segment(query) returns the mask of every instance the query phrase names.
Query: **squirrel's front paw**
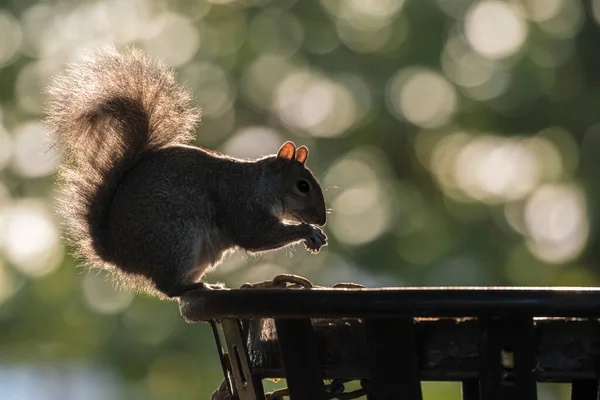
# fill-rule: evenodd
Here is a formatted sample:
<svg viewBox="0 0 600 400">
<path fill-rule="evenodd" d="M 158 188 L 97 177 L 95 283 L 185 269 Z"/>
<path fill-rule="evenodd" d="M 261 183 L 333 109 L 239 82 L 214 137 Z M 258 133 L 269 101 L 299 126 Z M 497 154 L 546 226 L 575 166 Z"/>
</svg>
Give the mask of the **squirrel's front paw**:
<svg viewBox="0 0 600 400">
<path fill-rule="evenodd" d="M 305 246 L 307 250 L 314 254 L 318 253 L 323 246 L 327 245 L 327 237 L 321 229 L 311 226 L 311 230 L 309 234 L 305 240 Z"/>
</svg>

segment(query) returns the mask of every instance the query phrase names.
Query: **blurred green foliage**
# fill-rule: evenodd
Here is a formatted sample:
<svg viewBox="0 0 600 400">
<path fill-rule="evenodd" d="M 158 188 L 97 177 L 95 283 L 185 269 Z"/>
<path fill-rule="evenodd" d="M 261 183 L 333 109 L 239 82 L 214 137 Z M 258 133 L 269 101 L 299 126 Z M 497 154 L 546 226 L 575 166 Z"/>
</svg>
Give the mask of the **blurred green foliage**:
<svg viewBox="0 0 600 400">
<path fill-rule="evenodd" d="M 310 146 L 309 165 L 322 180 L 332 212 L 326 229 L 331 243 L 318 257 L 306 254 L 300 246 L 254 258 L 236 254 L 206 278 L 235 288 L 244 282 L 268 279 L 280 272 L 298 273 L 321 285 L 351 280 L 371 286 L 432 285 L 598 285 L 598 200 L 600 196 L 600 124 L 599 1 L 563 0 L 202 0 L 63 1 L 4 0 L 0 2 L 0 327 L 0 396 L 4 399 L 54 398 L 125 399 L 206 399 L 222 378 L 212 337 L 205 324 L 185 325 L 174 303 L 117 291 L 103 274 L 83 273 L 64 249 L 52 207 L 55 159 L 43 153 L 43 88 L 49 79 L 82 50 L 107 43 L 138 46 L 173 66 L 205 112 L 196 143 L 244 158 L 273 152 L 285 139 Z M 425 384 L 426 399 L 459 399 L 457 384 Z M 566 398 L 566 392 L 544 384 L 539 398 Z"/>
</svg>

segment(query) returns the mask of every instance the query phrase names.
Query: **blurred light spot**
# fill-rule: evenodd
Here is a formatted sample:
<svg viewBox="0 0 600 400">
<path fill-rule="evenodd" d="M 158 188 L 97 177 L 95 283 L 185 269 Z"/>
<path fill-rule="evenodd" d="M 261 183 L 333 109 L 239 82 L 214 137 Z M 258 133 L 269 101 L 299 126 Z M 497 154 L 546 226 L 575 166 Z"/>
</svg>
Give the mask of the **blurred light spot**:
<svg viewBox="0 0 600 400">
<path fill-rule="evenodd" d="M 376 192 L 376 187 L 363 186 L 365 187 L 361 187 L 351 188 L 346 190 L 338 196 L 335 202 L 335 209 L 339 210 L 343 210 L 344 214 L 351 215 L 363 214 L 378 200 L 375 198 Z"/>
<path fill-rule="evenodd" d="M 350 128 L 355 121 L 356 115 L 356 103 L 350 91 L 345 87 L 324 77 L 319 77 L 314 74 L 303 72 L 291 74 L 285 78 L 278 88 L 276 95 L 275 106 L 282 121 L 289 126 L 301 129 L 314 136 L 325 137 L 338 136 Z"/>
<path fill-rule="evenodd" d="M 442 57 L 442 67 L 446 75 L 456 83 L 465 87 L 473 87 L 481 85 L 490 80 L 496 68 L 493 62 L 482 57 L 478 54 L 474 52 L 470 48 L 460 35 L 453 35 L 447 40 Z"/>
<path fill-rule="evenodd" d="M 523 3 L 524 9 L 528 16 L 532 21 L 539 22 L 548 20 L 553 18 L 557 16 L 560 12 L 566 0 L 524 0 Z"/>
<path fill-rule="evenodd" d="M 194 100 L 202 110 L 202 115 L 208 117 L 220 116 L 230 108 L 236 97 L 235 86 L 229 82 L 228 78 L 224 70 L 219 66 L 215 64 L 206 62 L 192 62 L 182 68 L 181 77 L 191 89 L 194 94 Z"/>
<path fill-rule="evenodd" d="M 321 1 L 325 8 L 333 17 L 354 27 L 356 30 L 364 32 L 378 30 L 392 23 L 397 17 L 404 5 L 405 0 L 370 0 L 366 1 L 362 0 L 323 0 Z"/>
<path fill-rule="evenodd" d="M 45 176 L 53 173 L 59 160 L 55 153 L 47 150 L 47 145 L 44 128 L 39 122 L 30 122 L 17 127 L 15 132 L 14 141 L 14 153 L 12 166 L 19 175 L 28 178 L 36 178 Z"/>
<path fill-rule="evenodd" d="M 168 65 L 175 67 L 180 66 L 190 61 L 197 51 L 200 44 L 200 38 L 197 30 L 190 20 L 179 14 L 170 13 L 164 15 L 159 32 L 154 36 L 145 40 L 143 44 L 144 49 L 149 53 L 159 58 Z M 177 42 L 176 46 L 172 45 Z"/>
<path fill-rule="evenodd" d="M 383 181 L 385 174 L 385 168 L 381 161 L 381 155 L 365 150 L 357 150 L 338 161 L 331 167 L 323 181 L 325 187 L 334 186 L 340 187 L 343 191 L 329 201 L 333 209 L 329 225 L 331 230 L 338 240 L 349 245 L 361 245 L 374 240 L 390 228 L 394 217 L 391 205 L 392 195 L 388 189 L 390 182 Z"/>
<path fill-rule="evenodd" d="M 41 114 L 44 103 L 44 98 L 41 94 L 49 79 L 56 71 L 43 65 L 39 62 L 36 62 L 28 64 L 19 70 L 15 88 L 17 101 L 21 109 L 32 114 Z"/>
<path fill-rule="evenodd" d="M 435 175 L 442 188 L 447 195 L 454 195 L 458 194 L 455 190 L 459 189 L 455 174 L 455 169 L 456 159 L 459 153 L 465 145 L 469 143 L 472 137 L 470 134 L 463 132 L 453 132 L 441 138 L 431 145 L 431 154 L 429 167 Z"/>
<path fill-rule="evenodd" d="M 364 18 L 388 19 L 397 14 L 401 10 L 405 2 L 404 0 L 349 0 L 347 1 L 342 1 L 342 6 L 344 7 L 346 12 L 351 12 L 359 15 Z"/>
<path fill-rule="evenodd" d="M 523 213 L 524 204 L 521 202 L 516 202 L 512 203 L 507 203 L 504 207 L 504 216 L 510 227 L 522 235 L 526 235 L 526 228 L 522 217 Z"/>
<path fill-rule="evenodd" d="M 207 1 L 199 1 L 191 2 L 183 0 L 179 1 L 175 0 L 168 3 L 168 6 L 175 12 L 187 15 L 190 19 L 195 21 L 201 19 L 209 14 L 212 8 L 211 2 Z"/>
<path fill-rule="evenodd" d="M 363 53 L 381 51 L 388 52 L 400 45 L 408 35 L 407 22 L 400 24 L 394 24 L 404 5 L 404 0 L 399 1 L 389 0 L 371 0 L 367 1 L 359 0 L 320 0 L 323 5 L 335 21 L 336 30 L 341 40 L 352 50 Z"/>
<path fill-rule="evenodd" d="M 417 137 L 416 144 L 420 160 L 431 169 L 446 194 L 459 201 L 471 199 L 487 203 L 509 202 L 522 199 L 536 189 L 540 183 L 555 181 L 563 176 L 564 168 L 563 158 L 556 145 L 549 139 L 539 135 L 530 138 L 516 137 L 510 138 L 491 135 L 473 135 L 462 132 L 456 132 L 446 135 L 422 132 Z"/>
<path fill-rule="evenodd" d="M 2 211 L 3 232 L 0 232 L 0 239 L 4 235 L 3 246 L 7 259 L 24 274 L 34 277 L 39 277 L 53 272 L 62 262 L 63 252 L 61 246 L 58 226 L 53 220 L 51 211 L 42 203 L 30 200 L 16 203 Z"/>
<path fill-rule="evenodd" d="M 540 156 L 544 162 L 545 170 L 548 171 L 547 180 L 556 180 L 563 177 L 563 175 L 568 176 L 575 173 L 579 164 L 580 151 L 579 144 L 575 142 L 575 135 L 563 128 L 554 126 L 542 130 L 537 134 L 535 143 L 539 146 Z"/>
<path fill-rule="evenodd" d="M 336 26 L 338 35 L 345 45 L 357 52 L 365 53 L 378 51 L 384 47 L 392 37 L 393 27 L 392 25 L 385 25 L 377 29 L 364 30 L 360 30 L 353 26 L 342 20 L 337 22 Z"/>
<path fill-rule="evenodd" d="M 169 25 L 177 22 L 177 16 L 182 14 L 170 13 L 165 13 L 163 8 L 156 3 L 140 0 L 134 0 L 130 1 L 103 1 L 96 3 L 92 3 L 97 10 L 90 10 L 78 18 L 92 24 L 98 32 L 94 32 L 94 36 L 98 36 L 106 38 L 108 42 L 113 42 L 125 44 L 142 39 L 148 39 L 160 34 Z M 187 26 L 187 21 L 182 21 Z"/>
<path fill-rule="evenodd" d="M 564 174 L 565 170 L 563 160 L 561 153 L 553 142 L 542 136 L 532 137 L 530 142 L 531 148 L 538 159 L 541 166 L 543 179 L 547 182 L 551 182 L 559 180 Z"/>
<path fill-rule="evenodd" d="M 467 44 L 462 36 L 458 35 L 453 35 L 447 41 L 442 54 L 441 65 L 445 75 L 455 83 L 466 89 L 466 94 L 475 99 L 480 100 L 488 100 L 497 97 L 503 93 L 508 86 L 510 76 L 510 72 L 506 68 L 491 60 L 485 58 L 473 51 L 471 47 Z"/>
<path fill-rule="evenodd" d="M 457 108 L 457 97 L 453 86 L 442 76 L 436 72 L 424 69 L 411 69 L 399 71 L 391 80 L 387 88 L 388 109 L 399 118 L 403 118 L 417 125 L 429 128 L 441 126 L 449 120 Z"/>
<path fill-rule="evenodd" d="M 53 6 L 35 5 L 26 10 L 22 18 L 26 40 L 25 53 L 29 55 L 48 59 L 52 57 L 58 60 L 78 54 L 84 49 L 92 48 L 111 43 L 119 45 L 154 37 L 162 31 L 168 35 L 171 31 L 165 31 L 165 20 L 156 16 L 167 17 L 172 14 L 158 13 L 155 2 L 133 1 L 105 1 L 83 2 L 75 4 L 58 4 Z M 174 38 L 170 39 L 180 39 L 184 49 L 186 44 L 185 37 Z"/>
<path fill-rule="evenodd" d="M 592 0 L 592 13 L 596 22 L 596 23 L 600 24 L 600 0 Z"/>
<path fill-rule="evenodd" d="M 0 68 L 7 65 L 13 60 L 22 43 L 22 34 L 21 27 L 18 20 L 11 14 L 0 9 L 0 38 L 2 38 L 0 41 Z"/>
<path fill-rule="evenodd" d="M 255 106 L 261 109 L 270 109 L 273 98 L 273 94 L 277 89 L 281 81 L 291 72 L 293 68 L 286 57 L 272 54 L 265 54 L 260 56 L 244 69 L 241 81 L 241 86 L 245 97 Z"/>
<path fill-rule="evenodd" d="M 584 22 L 584 13 L 580 0 L 552 0 L 536 7 L 536 11 L 546 7 L 547 10 L 550 2 L 550 9 L 545 12 L 538 13 L 533 17 L 543 17 L 535 20 L 540 28 L 549 36 L 561 39 L 572 38 L 581 30 Z M 535 1 L 540 2 L 540 0 Z"/>
<path fill-rule="evenodd" d="M 490 135 L 475 139 L 464 147 L 457 156 L 454 172 L 460 187 L 472 197 L 481 201 L 508 201 L 521 199 L 534 189 L 539 179 L 539 171 L 536 159 L 528 147 L 518 140 L 504 140 Z"/>
<path fill-rule="evenodd" d="M 133 292 L 115 289 L 115 284 L 112 279 L 108 274 L 101 272 L 92 272 L 85 274 L 82 281 L 83 295 L 86 303 L 90 309 L 100 314 L 115 314 L 124 310 L 130 305 L 133 298 Z"/>
<path fill-rule="evenodd" d="M 511 55 L 517 52 L 523 44 L 527 36 L 527 26 L 520 11 L 506 2 L 498 0 L 487 0 L 475 3 L 469 10 L 465 18 L 465 31 L 467 40 L 475 50 L 486 58 L 495 59 L 503 58 Z"/>
<path fill-rule="evenodd" d="M 52 24 L 55 17 L 55 15 L 53 7 L 47 4 L 35 4 L 23 11 L 21 18 L 21 25 L 23 30 L 24 42 L 22 48 L 22 52 L 27 55 L 33 57 L 38 56 L 45 40 L 48 40 L 44 35 Z"/>
<path fill-rule="evenodd" d="M 289 56 L 297 52 L 304 40 L 304 31 L 301 23 L 293 14 L 270 10 L 262 12 L 254 18 L 250 24 L 248 32 L 248 42 L 257 52 L 264 53 L 274 53 Z"/>
<path fill-rule="evenodd" d="M 245 159 L 252 159 L 271 154 L 276 154 L 283 142 L 276 131 L 270 128 L 262 126 L 254 126 L 242 129 L 236 132 L 223 146 L 223 153 L 233 157 Z"/>
<path fill-rule="evenodd" d="M 376 196 L 381 195 L 380 187 L 374 185 L 366 185 L 363 187 L 350 189 L 346 190 L 333 201 L 332 205 L 335 210 L 335 218 L 332 216 L 332 228 L 335 233 L 337 238 L 342 242 L 352 245 L 358 245 L 367 243 L 375 239 L 387 228 L 389 221 L 386 220 L 387 216 L 384 208 L 378 205 Z"/>
<path fill-rule="evenodd" d="M 149 366 L 148 373 L 146 382 L 150 398 L 156 400 L 169 398 L 170 399 L 188 400 L 196 399 L 202 387 L 203 382 L 199 377 L 203 376 L 203 372 L 198 361 L 189 354 L 171 352 L 162 354 Z"/>
<path fill-rule="evenodd" d="M 490 80 L 478 86 L 466 88 L 465 92 L 470 98 L 481 101 L 490 100 L 498 97 L 504 93 L 509 86 L 512 77 L 510 70 L 504 69 L 499 69 L 495 71 Z"/>
<path fill-rule="evenodd" d="M 582 251 L 588 238 L 589 230 L 589 225 L 584 196 L 579 189 L 572 186 L 562 185 L 546 185 L 538 189 L 528 200 L 525 208 L 524 219 L 527 232 L 530 240 L 526 243 L 534 256 L 546 262 L 557 263 L 564 263 L 575 259 Z"/>
</svg>

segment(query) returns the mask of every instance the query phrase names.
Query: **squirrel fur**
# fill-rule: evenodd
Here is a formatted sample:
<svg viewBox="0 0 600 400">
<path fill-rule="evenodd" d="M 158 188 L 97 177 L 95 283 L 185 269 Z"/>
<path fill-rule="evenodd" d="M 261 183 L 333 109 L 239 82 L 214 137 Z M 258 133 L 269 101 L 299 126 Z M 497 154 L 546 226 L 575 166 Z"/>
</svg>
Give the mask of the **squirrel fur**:
<svg viewBox="0 0 600 400">
<path fill-rule="evenodd" d="M 303 241 L 308 250 L 315 253 L 328 242 L 326 236 L 317 226 L 326 224 L 326 205 L 320 185 L 306 165 L 309 150 L 304 146 L 297 147 L 291 142 L 284 143 L 277 154 L 253 160 L 241 160 L 189 145 L 201 112 L 190 106 L 190 93 L 176 83 L 173 71 L 135 48 L 120 52 L 111 47 L 99 51 L 88 53 L 80 60 L 69 65 L 64 73 L 54 78 L 48 88 L 49 101 L 45 119 L 52 141 L 63 154 L 64 159 L 59 170 L 60 188 L 59 211 L 64 218 L 68 240 L 88 266 L 103 268 L 114 272 L 132 286 L 163 298 L 176 298 L 190 290 L 210 287 L 201 281 L 203 274 L 219 263 L 225 253 L 236 248 L 253 253 L 272 250 Z"/>
</svg>

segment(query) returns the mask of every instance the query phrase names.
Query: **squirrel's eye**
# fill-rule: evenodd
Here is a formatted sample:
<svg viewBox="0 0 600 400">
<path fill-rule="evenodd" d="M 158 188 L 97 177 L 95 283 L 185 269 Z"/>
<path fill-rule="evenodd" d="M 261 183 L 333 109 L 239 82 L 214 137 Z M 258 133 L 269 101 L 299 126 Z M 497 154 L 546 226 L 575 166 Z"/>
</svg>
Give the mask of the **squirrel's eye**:
<svg viewBox="0 0 600 400">
<path fill-rule="evenodd" d="M 297 184 L 297 187 L 299 191 L 303 193 L 307 193 L 309 191 L 310 187 L 309 183 L 308 182 L 304 180 L 300 180 Z"/>
</svg>

